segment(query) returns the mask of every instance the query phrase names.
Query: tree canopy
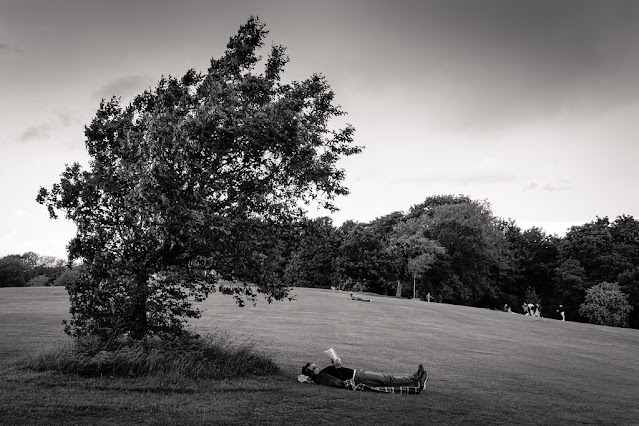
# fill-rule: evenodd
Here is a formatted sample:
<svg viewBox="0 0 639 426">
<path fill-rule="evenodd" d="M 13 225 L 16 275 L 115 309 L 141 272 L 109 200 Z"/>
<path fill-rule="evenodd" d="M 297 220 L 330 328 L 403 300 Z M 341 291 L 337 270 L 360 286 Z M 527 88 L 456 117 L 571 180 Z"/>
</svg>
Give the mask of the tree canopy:
<svg viewBox="0 0 639 426">
<path fill-rule="evenodd" d="M 50 256 L 42 256 L 32 252 L 27 252 L 21 255 L 15 254 L 5 256 L 0 259 L 0 287 L 44 286 L 55 285 L 55 280 L 67 269 L 64 265 L 64 261 Z"/>
<path fill-rule="evenodd" d="M 624 327 L 628 327 L 628 315 L 633 309 L 628 300 L 628 295 L 624 294 L 617 283 L 610 283 L 604 282 L 587 289 L 584 302 L 580 305 L 579 312 L 592 323 L 603 325 Z"/>
<path fill-rule="evenodd" d="M 289 287 L 283 286 L 270 250 L 281 229 L 304 218 L 310 202 L 335 211 L 334 198 L 349 193 L 342 183 L 345 171 L 335 166 L 340 158 L 361 152 L 353 143 L 354 128 L 349 125 L 334 131 L 328 126 L 333 118 L 345 114 L 334 102 L 334 94 L 323 75 L 315 74 L 305 80 L 284 83 L 280 80 L 288 59 L 283 46 L 273 45 L 264 63 L 264 73 L 255 73 L 267 32 L 263 23 L 253 16 L 230 39 L 221 58 L 212 60 L 206 75 L 189 69 L 181 78 L 163 77 L 155 87 L 136 96 L 130 104 L 123 106 L 118 98 L 102 101 L 91 123 L 85 129 L 86 145 L 91 162 L 87 171 L 78 164 L 67 166 L 60 181 L 49 190 L 41 188 L 36 201 L 46 205 L 53 219 L 61 209 L 79 228 L 69 246 L 69 260 L 80 259 L 87 269 L 81 279 L 69 287 L 72 317 L 66 331 L 77 336 L 89 334 L 105 337 L 126 334 L 139 338 L 147 334 L 182 332 L 185 319 L 200 315 L 192 302 L 205 299 L 222 277 L 221 292 L 234 295 L 240 304 L 255 300 L 256 292 L 245 282 L 250 282 L 271 301 L 286 298 Z"/>
</svg>

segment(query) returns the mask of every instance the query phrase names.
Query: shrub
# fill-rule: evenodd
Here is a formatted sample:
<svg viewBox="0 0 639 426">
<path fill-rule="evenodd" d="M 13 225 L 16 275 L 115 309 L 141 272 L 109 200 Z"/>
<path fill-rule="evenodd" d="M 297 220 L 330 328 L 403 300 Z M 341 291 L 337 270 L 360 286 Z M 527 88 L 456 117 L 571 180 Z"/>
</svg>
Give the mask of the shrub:
<svg viewBox="0 0 639 426">
<path fill-rule="evenodd" d="M 50 286 L 53 281 L 54 280 L 45 275 L 41 274 L 36 276 L 32 278 L 27 282 L 26 286 L 40 287 L 41 286 Z"/>
<path fill-rule="evenodd" d="M 233 340 L 228 333 L 219 332 L 205 337 L 190 335 L 177 338 L 150 337 L 140 340 L 124 338 L 117 342 L 105 342 L 92 338 L 83 338 L 34 356 L 25 362 L 25 367 L 37 371 L 54 371 L 79 375 L 86 377 L 137 377 L 156 376 L 177 377 L 193 379 L 226 379 L 252 375 L 269 375 L 277 372 L 277 367 L 269 356 L 256 353 L 251 342 L 247 341 L 239 342 Z"/>
<path fill-rule="evenodd" d="M 584 302 L 580 306 L 579 313 L 592 323 L 609 326 L 628 327 L 629 312 L 634 308 L 628 303 L 628 295 L 624 294 L 617 283 L 611 283 L 603 282 L 592 287 L 587 290 Z"/>
</svg>

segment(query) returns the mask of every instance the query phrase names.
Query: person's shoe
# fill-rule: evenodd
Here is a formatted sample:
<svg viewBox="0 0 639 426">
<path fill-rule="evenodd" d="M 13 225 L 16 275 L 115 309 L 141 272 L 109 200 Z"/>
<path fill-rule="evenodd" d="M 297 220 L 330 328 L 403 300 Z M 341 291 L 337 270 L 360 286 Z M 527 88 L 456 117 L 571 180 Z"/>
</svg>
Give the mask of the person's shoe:
<svg viewBox="0 0 639 426">
<path fill-rule="evenodd" d="M 426 382 L 428 381 L 429 377 L 429 373 L 425 370 L 423 370 L 423 373 L 419 380 L 420 381 L 420 385 L 419 387 L 420 391 L 425 390 Z"/>
<path fill-rule="evenodd" d="M 423 366 L 421 363 L 418 365 L 418 369 L 416 373 L 414 373 L 413 377 L 416 379 L 420 379 L 424 373 L 425 371 Z"/>
</svg>

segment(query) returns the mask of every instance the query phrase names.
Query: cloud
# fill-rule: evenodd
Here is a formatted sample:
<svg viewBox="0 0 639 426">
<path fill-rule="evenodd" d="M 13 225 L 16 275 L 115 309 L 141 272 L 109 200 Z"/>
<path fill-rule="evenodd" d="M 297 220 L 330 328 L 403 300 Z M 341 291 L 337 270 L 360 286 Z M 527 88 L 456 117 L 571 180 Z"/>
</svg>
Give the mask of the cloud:
<svg viewBox="0 0 639 426">
<path fill-rule="evenodd" d="M 133 76 L 126 76 L 119 78 L 104 85 L 94 92 L 91 97 L 95 100 L 107 99 L 107 100 L 114 96 L 122 98 L 123 102 L 134 97 L 136 94 L 140 93 L 151 86 L 154 83 L 150 76 L 146 75 L 135 75 Z"/>
<path fill-rule="evenodd" d="M 639 100 L 639 87 L 636 83 L 639 64 L 639 2 L 545 1 L 522 2 L 491 0 L 472 2 L 452 1 L 427 3 L 402 12 L 389 11 L 390 15 L 404 13 L 394 25 L 397 34 L 407 34 L 403 27 L 420 28 L 396 50 L 403 55 L 393 60 L 404 64 L 403 70 L 421 76 L 419 83 L 408 88 L 403 97 L 407 99 L 416 98 L 426 111 L 431 123 L 457 128 L 491 129 L 507 127 L 535 121 L 564 117 L 579 121 Z"/>
<path fill-rule="evenodd" d="M 2 43 L 0 43 L 0 55 L 14 53 L 20 53 L 22 50 L 14 46 Z"/>
<path fill-rule="evenodd" d="M 35 140 L 48 138 L 50 134 L 51 126 L 47 123 L 39 123 L 41 124 L 34 125 L 28 128 L 21 133 L 18 140 L 22 142 L 29 142 Z"/>
<path fill-rule="evenodd" d="M 65 128 L 73 125 L 77 125 L 80 123 L 80 119 L 78 117 L 71 113 L 67 112 L 57 112 L 56 115 L 57 121 L 61 126 Z"/>
<path fill-rule="evenodd" d="M 79 121 L 73 114 L 66 112 L 60 112 L 55 114 L 55 119 L 35 124 L 25 129 L 18 137 L 18 141 L 23 142 L 29 142 L 37 140 L 46 139 L 50 138 L 55 132 L 61 129 L 68 128 L 69 126 L 77 124 Z"/>
<path fill-rule="evenodd" d="M 571 189 L 571 184 L 566 181 L 561 181 L 554 183 L 550 183 L 540 184 L 535 181 L 532 181 L 525 185 L 524 188 L 525 191 L 535 191 L 552 192 L 565 191 Z"/>
<path fill-rule="evenodd" d="M 464 185 L 477 184 L 506 184 L 518 182 L 519 178 L 513 174 L 505 171 L 480 170 L 470 171 L 454 170 L 452 171 L 435 171 L 427 173 L 422 173 L 418 175 L 405 176 L 398 179 L 395 183 L 403 184 L 412 183 L 417 183 L 460 184 Z"/>
</svg>

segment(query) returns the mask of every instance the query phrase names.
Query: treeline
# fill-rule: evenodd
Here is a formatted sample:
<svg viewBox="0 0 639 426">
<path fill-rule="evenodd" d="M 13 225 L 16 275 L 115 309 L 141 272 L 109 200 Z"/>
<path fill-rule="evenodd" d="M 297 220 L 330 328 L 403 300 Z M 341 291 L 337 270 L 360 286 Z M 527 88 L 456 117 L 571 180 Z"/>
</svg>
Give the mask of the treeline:
<svg viewBox="0 0 639 426">
<path fill-rule="evenodd" d="M 290 285 L 327 288 L 336 287 L 345 290 L 361 289 L 381 294 L 425 298 L 428 293 L 438 302 L 496 309 L 502 309 L 507 303 L 514 312 L 522 312 L 523 302 L 540 304 L 542 316 L 559 318 L 559 305 L 563 305 L 567 320 L 614 324 L 607 320 L 595 321 L 589 310 L 581 308 L 590 290 L 589 304 L 598 297 L 618 298 L 630 316 L 615 324 L 639 328 L 639 222 L 631 216 L 621 216 L 611 222 L 605 217 L 583 225 L 572 227 L 563 238 L 547 234 L 539 228 L 523 230 L 514 223 L 494 216 L 488 203 L 476 201 L 464 196 L 431 196 L 405 213 L 395 212 L 366 223 L 348 221 L 336 228 L 328 217 L 309 220 L 298 234 L 283 271 L 283 280 Z M 600 295 L 593 290 L 602 283 L 615 284 L 604 289 L 618 289 L 614 294 Z M 600 301 L 593 309 L 605 309 L 606 301 Z"/>
<path fill-rule="evenodd" d="M 64 260 L 49 256 L 42 256 L 33 252 L 27 252 L 21 255 L 17 254 L 8 255 L 0 258 L 0 287 L 50 286 L 63 286 L 76 280 L 80 272 L 80 266 L 76 266 L 69 268 Z"/>
<path fill-rule="evenodd" d="M 347 221 L 337 228 L 327 216 L 279 228 L 277 235 L 267 235 L 266 240 L 253 244 L 264 270 L 288 286 L 363 290 L 380 294 L 426 299 L 428 293 L 436 302 L 500 309 L 507 305 L 515 312 L 522 312 L 523 302 L 540 304 L 542 316 L 559 318 L 559 306 L 563 305 L 567 321 L 586 321 L 639 328 L 639 222 L 631 216 L 619 216 L 612 222 L 606 217 L 570 229 L 564 237 L 547 234 L 539 228 L 523 230 L 513 222 L 493 216 L 489 203 L 473 200 L 466 196 L 443 195 L 430 197 L 404 212 L 395 212 L 366 223 Z M 70 285 L 78 279 L 81 267 L 68 268 L 63 261 L 29 252 L 22 255 L 11 255 L 0 258 L 0 287 L 24 286 Z M 242 281 L 242 262 L 235 262 L 235 275 Z M 622 319 L 609 320 L 611 315 Z"/>
</svg>

